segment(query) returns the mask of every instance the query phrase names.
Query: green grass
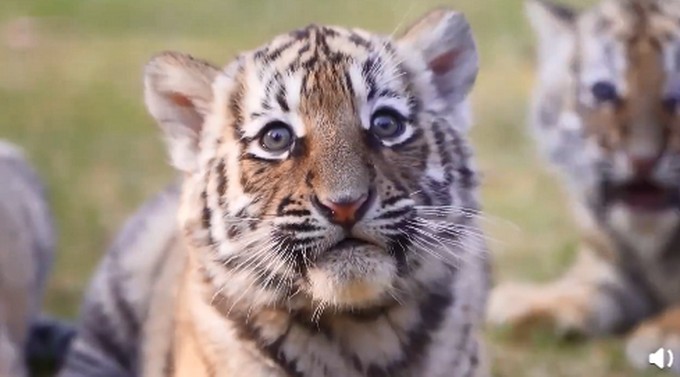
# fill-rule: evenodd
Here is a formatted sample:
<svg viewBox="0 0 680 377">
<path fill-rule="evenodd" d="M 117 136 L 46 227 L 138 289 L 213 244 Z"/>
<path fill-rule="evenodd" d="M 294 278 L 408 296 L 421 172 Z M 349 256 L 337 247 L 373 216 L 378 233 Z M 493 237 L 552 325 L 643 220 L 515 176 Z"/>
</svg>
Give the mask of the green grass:
<svg viewBox="0 0 680 377">
<path fill-rule="evenodd" d="M 532 76 L 532 38 L 522 14 L 521 0 L 463 0 L 444 2 L 425 0 L 112 0 L 3 0 L 0 4 L 0 25 L 23 16 L 35 17 L 37 41 L 31 49 L 13 50 L 0 40 L 0 135 L 25 147 L 48 184 L 60 232 L 59 255 L 46 298 L 47 309 L 57 315 L 73 319 L 93 268 L 124 220 L 145 199 L 172 179 L 158 132 L 144 110 L 142 101 L 141 68 L 151 55 L 163 49 L 181 50 L 224 64 L 238 51 L 253 48 L 275 35 L 312 22 L 356 26 L 389 33 L 404 19 L 411 21 L 432 5 L 447 4 L 466 12 L 478 38 L 482 56 L 482 69 L 474 92 L 476 121 L 473 137 L 485 177 L 483 200 L 490 218 L 488 229 L 495 255 L 497 280 L 512 279 L 548 280 L 561 272 L 571 262 L 577 239 L 562 192 L 553 178 L 544 172 L 527 137 L 525 117 Z M 625 363 L 620 338 L 574 345 L 562 343 L 539 332 L 521 343 L 496 332 L 488 335 L 496 377 L 536 376 L 596 376 L 618 377 L 638 375 Z M 584 0 L 573 4 L 592 3 Z"/>
</svg>

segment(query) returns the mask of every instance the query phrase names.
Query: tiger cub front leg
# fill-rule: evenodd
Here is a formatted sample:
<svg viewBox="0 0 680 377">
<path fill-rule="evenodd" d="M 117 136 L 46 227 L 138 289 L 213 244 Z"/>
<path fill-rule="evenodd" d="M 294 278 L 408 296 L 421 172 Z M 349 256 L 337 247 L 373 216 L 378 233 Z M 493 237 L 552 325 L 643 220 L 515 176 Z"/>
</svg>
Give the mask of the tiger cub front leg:
<svg viewBox="0 0 680 377">
<path fill-rule="evenodd" d="M 631 325 L 644 317 L 648 310 L 645 300 L 628 287 L 613 263 L 588 247 L 582 249 L 576 262 L 562 278 L 545 285 L 510 283 L 501 284 L 492 291 L 488 309 L 488 322 L 492 325 L 507 325 L 516 333 L 531 328 L 543 326 L 553 330 L 560 336 L 574 335 L 591 336 L 614 332 Z"/>
<path fill-rule="evenodd" d="M 664 366 L 667 367 L 671 358 L 680 358 L 680 305 L 677 305 L 648 320 L 644 321 L 634 329 L 628 339 L 626 347 L 626 353 L 629 360 L 636 368 L 643 369 L 651 367 L 656 368 L 649 363 L 649 354 L 655 352 L 660 348 L 664 348 Z M 680 375 L 680 360 L 673 360 L 670 370 Z M 669 349 L 672 354 L 670 358 L 668 353 Z"/>
</svg>

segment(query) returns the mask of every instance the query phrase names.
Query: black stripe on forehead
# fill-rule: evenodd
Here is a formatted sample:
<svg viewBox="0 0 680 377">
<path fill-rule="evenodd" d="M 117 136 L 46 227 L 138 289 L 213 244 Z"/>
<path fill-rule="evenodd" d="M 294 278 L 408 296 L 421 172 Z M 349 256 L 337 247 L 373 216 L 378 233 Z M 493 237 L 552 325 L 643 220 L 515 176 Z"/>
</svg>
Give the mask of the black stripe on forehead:
<svg viewBox="0 0 680 377">
<path fill-rule="evenodd" d="M 331 62 L 324 62 L 320 61 L 315 67 L 304 73 L 303 84 L 301 90 L 301 94 L 305 99 L 303 103 L 304 111 L 309 115 L 309 111 L 327 115 L 336 114 L 340 111 L 349 111 L 356 112 L 357 103 L 353 100 L 356 98 L 355 88 L 352 84 L 351 79 L 347 81 L 348 64 L 343 64 Z"/>
<path fill-rule="evenodd" d="M 355 92 L 355 90 L 349 71 L 345 71 L 344 73 L 343 71 L 344 82 L 345 80 L 345 87 L 346 85 L 348 91 L 354 96 Z"/>
<path fill-rule="evenodd" d="M 266 110 L 272 109 L 275 103 L 284 112 L 291 110 L 287 101 L 288 95 L 283 80 L 285 76 L 296 72 L 302 69 L 306 71 L 302 83 L 302 94 L 307 93 L 309 73 L 319 69 L 324 65 L 327 70 L 329 66 L 340 65 L 352 60 L 352 55 L 340 49 L 330 48 L 329 39 L 338 38 L 345 42 L 368 51 L 376 48 L 370 41 L 354 31 L 338 29 L 311 24 L 305 28 L 294 31 L 285 36 L 291 39 L 282 41 L 274 46 L 266 46 L 254 53 L 254 59 L 262 62 L 265 66 L 259 73 L 260 79 L 264 77 L 267 64 L 280 57 L 288 49 L 298 49 L 295 53 L 297 57 L 287 66 L 277 70 L 265 84 L 265 98 L 261 106 Z M 362 68 L 369 84 L 369 99 L 376 95 L 375 75 L 378 67 L 384 63 L 377 58 L 371 58 Z M 350 80 L 345 80 L 347 90 L 354 96 L 354 89 Z M 346 72 L 337 72 L 346 77 Z"/>
<path fill-rule="evenodd" d="M 362 75 L 366 83 L 368 90 L 368 100 L 372 100 L 375 96 L 377 91 L 376 77 L 377 67 L 381 66 L 382 62 L 376 57 L 371 57 L 366 59 L 362 65 Z"/>
<path fill-rule="evenodd" d="M 351 54 L 341 49 L 332 48 L 328 42 L 332 39 L 339 39 L 346 43 L 367 51 L 375 50 L 379 47 L 356 32 L 350 30 L 333 28 L 325 26 L 320 26 L 312 24 L 303 29 L 297 30 L 290 33 L 289 36 L 299 43 L 284 44 L 286 48 L 293 48 L 298 47 L 297 55 L 300 57 L 294 60 L 289 66 L 284 68 L 284 71 L 296 71 L 300 69 L 312 69 L 320 62 L 342 63 L 352 58 Z M 312 54 L 306 54 L 311 50 Z M 306 55 L 304 61 L 302 55 Z"/>
<path fill-rule="evenodd" d="M 246 87 L 244 83 L 244 67 L 240 63 L 238 71 L 234 77 L 235 82 L 235 86 L 232 93 L 229 96 L 227 106 L 230 115 L 232 116 L 233 122 L 231 126 L 233 133 L 232 137 L 236 140 L 242 139 L 243 133 L 242 126 L 245 121 L 245 117 L 243 105 Z"/>
<path fill-rule="evenodd" d="M 310 75 L 317 71 L 326 70 L 334 71 L 343 82 L 339 84 L 342 90 L 355 97 L 356 90 L 347 70 L 348 64 L 356 61 L 358 51 L 361 56 L 358 66 L 366 87 L 368 100 L 378 97 L 398 97 L 402 94 L 385 88 L 379 88 L 380 76 L 386 70 L 408 84 L 410 74 L 399 64 L 389 63 L 390 58 L 397 52 L 390 41 L 382 38 L 373 40 L 356 31 L 315 25 L 310 25 L 305 28 L 291 32 L 274 46 L 265 47 L 255 53 L 255 59 L 261 59 L 262 71 L 267 70 L 267 66 L 274 63 L 270 60 L 285 55 L 291 57 L 290 63 L 279 67 L 264 84 L 266 93 L 261 105 L 264 111 L 279 108 L 285 112 L 290 111 L 288 100 L 290 96 L 284 83 L 286 77 L 302 70 L 300 96 L 308 96 L 314 93 L 310 85 L 314 80 L 310 81 Z M 408 95 L 409 120 L 414 121 L 413 117 L 419 107 L 418 100 Z M 267 75 L 263 72 L 261 77 Z"/>
</svg>

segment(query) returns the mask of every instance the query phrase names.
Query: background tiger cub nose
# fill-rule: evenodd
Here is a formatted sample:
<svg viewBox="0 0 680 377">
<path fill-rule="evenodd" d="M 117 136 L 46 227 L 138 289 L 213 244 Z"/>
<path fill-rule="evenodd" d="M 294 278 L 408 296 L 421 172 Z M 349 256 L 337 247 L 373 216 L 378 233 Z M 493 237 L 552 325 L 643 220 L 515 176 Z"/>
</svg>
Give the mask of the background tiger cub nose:
<svg viewBox="0 0 680 377">
<path fill-rule="evenodd" d="M 658 161 L 658 157 L 654 156 L 648 156 L 645 155 L 641 156 L 629 156 L 629 162 L 633 171 L 636 176 L 643 177 L 647 177 L 652 174 L 655 168 Z"/>
</svg>

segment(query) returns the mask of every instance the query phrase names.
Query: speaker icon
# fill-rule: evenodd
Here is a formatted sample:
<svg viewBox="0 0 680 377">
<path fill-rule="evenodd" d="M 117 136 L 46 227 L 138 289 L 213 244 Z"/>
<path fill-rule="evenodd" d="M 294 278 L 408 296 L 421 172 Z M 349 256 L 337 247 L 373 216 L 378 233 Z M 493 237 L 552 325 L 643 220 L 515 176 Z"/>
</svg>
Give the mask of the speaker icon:
<svg viewBox="0 0 680 377">
<path fill-rule="evenodd" d="M 674 360 L 674 356 L 672 350 L 664 350 L 664 348 L 660 348 L 654 352 L 649 355 L 649 364 L 657 366 L 660 369 L 670 368 L 673 364 Z M 668 360 L 666 360 L 666 355 L 668 355 Z"/>
</svg>

